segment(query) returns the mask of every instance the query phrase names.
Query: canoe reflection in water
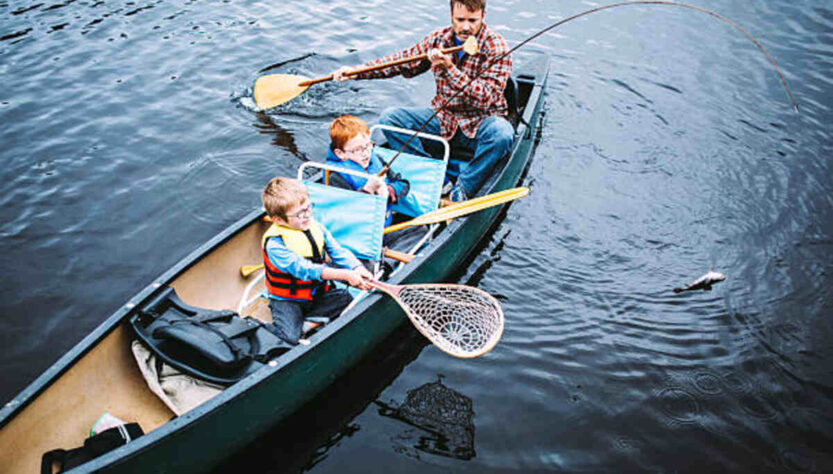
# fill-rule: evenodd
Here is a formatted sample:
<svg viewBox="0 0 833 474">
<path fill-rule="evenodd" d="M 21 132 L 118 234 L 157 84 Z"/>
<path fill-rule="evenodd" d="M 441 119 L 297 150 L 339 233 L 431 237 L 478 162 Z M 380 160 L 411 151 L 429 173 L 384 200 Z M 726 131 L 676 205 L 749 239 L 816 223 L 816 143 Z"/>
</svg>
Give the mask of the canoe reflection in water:
<svg viewBox="0 0 833 474">
<path fill-rule="evenodd" d="M 404 452 L 410 456 L 419 457 L 415 450 L 432 454 L 464 460 L 470 460 L 475 456 L 474 441 L 473 405 L 470 398 L 445 386 L 440 377 L 437 381 L 428 383 L 409 391 L 404 402 L 397 407 L 393 407 L 378 400 L 374 402 L 381 407 L 378 414 L 402 421 L 418 429 L 408 429 L 393 438 L 397 451 Z"/>
</svg>

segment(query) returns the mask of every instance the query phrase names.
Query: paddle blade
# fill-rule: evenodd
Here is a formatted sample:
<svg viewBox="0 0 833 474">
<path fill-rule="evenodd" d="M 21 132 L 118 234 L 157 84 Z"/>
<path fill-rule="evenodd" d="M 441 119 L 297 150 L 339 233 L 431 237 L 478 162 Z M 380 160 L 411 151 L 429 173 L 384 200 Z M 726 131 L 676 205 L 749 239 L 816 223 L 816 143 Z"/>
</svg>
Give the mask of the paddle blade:
<svg viewBox="0 0 833 474">
<path fill-rule="evenodd" d="M 262 264 L 246 265 L 242 266 L 240 270 L 241 276 L 245 278 L 249 276 L 253 273 L 264 268 L 264 264 L 260 263 Z"/>
<path fill-rule="evenodd" d="M 421 284 L 401 286 L 397 299 L 411 320 L 420 332 L 441 350 L 453 356 L 463 358 L 472 358 L 481 356 L 490 351 L 500 339 L 504 328 L 504 315 L 498 302 L 489 294 L 479 289 L 462 285 L 444 284 Z"/>
<path fill-rule="evenodd" d="M 273 74 L 259 77 L 255 82 L 253 95 L 256 105 L 263 110 L 269 109 L 283 104 L 291 100 L 307 90 L 309 86 L 301 86 L 298 84 L 309 79 L 303 76 L 284 74 Z"/>
<path fill-rule="evenodd" d="M 505 203 L 526 196 L 529 192 L 529 188 L 523 187 L 518 187 L 494 193 L 465 201 L 454 203 L 446 207 L 441 208 L 418 217 L 409 221 L 389 226 L 384 229 L 385 234 L 393 232 L 409 227 L 419 225 L 427 225 L 445 221 L 466 215 L 491 207 Z"/>
<path fill-rule="evenodd" d="M 437 210 L 437 214 L 433 218 L 431 223 L 449 220 L 512 201 L 529 195 L 529 188 L 525 187 L 518 187 L 478 198 L 453 204 Z"/>
<path fill-rule="evenodd" d="M 473 55 L 477 54 L 478 50 L 478 45 L 476 40 L 474 36 L 469 36 L 467 40 L 463 43 L 463 51 L 469 55 Z"/>
</svg>

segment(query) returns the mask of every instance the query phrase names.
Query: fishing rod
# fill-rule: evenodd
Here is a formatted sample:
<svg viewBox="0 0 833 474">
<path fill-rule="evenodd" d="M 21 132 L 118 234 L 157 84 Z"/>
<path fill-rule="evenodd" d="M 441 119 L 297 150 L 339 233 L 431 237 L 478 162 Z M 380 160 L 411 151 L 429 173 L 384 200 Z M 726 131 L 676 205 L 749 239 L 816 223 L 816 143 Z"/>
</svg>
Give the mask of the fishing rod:
<svg viewBox="0 0 833 474">
<path fill-rule="evenodd" d="M 397 159 L 405 148 L 417 137 L 418 133 L 422 132 L 431 120 L 473 82 L 478 79 L 483 72 L 494 64 L 533 40 L 563 24 L 586 15 L 608 9 L 625 6 L 640 5 L 660 5 L 675 6 L 695 10 L 712 16 L 732 26 L 741 32 L 761 50 L 775 69 L 796 112 L 799 112 L 799 108 L 785 79 L 780 69 L 773 58 L 761 44 L 747 31 L 732 21 L 712 11 L 700 7 L 678 2 L 658 0 L 640 0 L 636 1 L 624 2 L 593 8 L 554 23 L 527 38 L 508 51 L 491 60 L 478 70 L 474 76 L 464 86 L 443 102 L 440 106 L 403 145 L 377 175 L 381 177 L 385 175 L 393 162 Z"/>
</svg>

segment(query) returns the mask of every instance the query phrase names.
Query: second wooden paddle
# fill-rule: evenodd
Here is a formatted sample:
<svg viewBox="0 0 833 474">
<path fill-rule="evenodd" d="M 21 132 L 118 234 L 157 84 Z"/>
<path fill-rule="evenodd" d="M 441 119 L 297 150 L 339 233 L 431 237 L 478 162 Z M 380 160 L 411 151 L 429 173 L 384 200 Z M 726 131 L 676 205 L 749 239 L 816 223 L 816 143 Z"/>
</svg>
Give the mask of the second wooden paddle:
<svg viewBox="0 0 833 474">
<path fill-rule="evenodd" d="M 446 221 L 484 209 L 498 205 L 526 196 L 529 192 L 529 188 L 523 187 L 517 187 L 469 200 L 455 203 L 453 204 L 422 215 L 412 220 L 386 227 L 384 233 L 386 234 L 409 227 L 420 225 L 426 225 Z"/>
</svg>

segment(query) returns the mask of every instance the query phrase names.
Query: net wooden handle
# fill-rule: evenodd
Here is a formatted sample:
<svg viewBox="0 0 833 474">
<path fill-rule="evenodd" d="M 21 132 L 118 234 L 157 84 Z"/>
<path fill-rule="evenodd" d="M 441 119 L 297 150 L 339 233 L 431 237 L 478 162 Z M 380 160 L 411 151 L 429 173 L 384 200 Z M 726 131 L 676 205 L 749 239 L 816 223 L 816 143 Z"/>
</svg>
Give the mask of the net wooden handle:
<svg viewBox="0 0 833 474">
<path fill-rule="evenodd" d="M 401 303 L 398 298 L 400 293 L 403 288 L 402 286 L 386 284 L 381 282 L 374 279 L 366 279 L 367 282 L 372 286 L 386 293 L 395 299 L 401 306 Z"/>
</svg>

